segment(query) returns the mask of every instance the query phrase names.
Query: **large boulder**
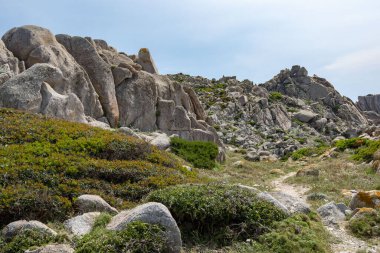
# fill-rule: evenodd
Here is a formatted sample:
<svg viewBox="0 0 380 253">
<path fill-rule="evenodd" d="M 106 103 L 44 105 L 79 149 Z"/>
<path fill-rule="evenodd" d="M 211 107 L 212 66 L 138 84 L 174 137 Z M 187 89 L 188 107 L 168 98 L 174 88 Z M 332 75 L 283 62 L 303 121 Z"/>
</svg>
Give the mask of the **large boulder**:
<svg viewBox="0 0 380 253">
<path fill-rule="evenodd" d="M 96 92 L 87 74 L 83 69 L 67 51 L 56 39 L 52 33 L 47 29 L 41 27 L 28 25 L 28 26 L 17 27 L 8 31 L 2 38 L 7 48 L 20 60 L 25 61 L 27 69 L 38 63 L 48 63 L 51 65 L 60 69 L 64 78 L 59 84 L 52 86 L 53 89 L 60 94 L 64 95 L 70 93 L 75 93 L 84 106 L 86 115 L 96 118 L 102 117 L 103 111 Z"/>
<path fill-rule="evenodd" d="M 118 211 L 107 203 L 104 199 L 97 195 L 92 195 L 87 194 L 79 196 L 75 201 L 74 204 L 80 213 L 95 212 L 107 212 L 113 214 L 119 213 L 118 212 Z"/>
<path fill-rule="evenodd" d="M 119 117 L 119 111 L 115 91 L 116 93 L 115 86 L 112 70 L 111 72 L 111 65 L 105 62 L 100 56 L 95 47 L 95 43 L 88 39 L 76 36 L 72 37 L 68 35 L 61 35 L 56 36 L 57 39 L 75 59 L 86 71 L 98 95 L 104 111 L 111 126 L 113 127 L 117 126 Z"/>
<path fill-rule="evenodd" d="M 95 223 L 97 217 L 99 217 L 100 213 L 101 212 L 91 212 L 89 213 L 85 213 L 81 215 L 77 216 L 65 221 L 64 224 L 65 228 L 72 234 L 73 234 L 77 236 L 82 236 L 90 232 L 91 232 L 92 229 Z"/>
<path fill-rule="evenodd" d="M 56 232 L 44 224 L 40 222 L 35 220 L 30 221 L 22 220 L 18 220 L 20 221 L 15 221 L 9 224 L 3 228 L 2 232 L 2 236 L 7 240 L 12 238 L 22 231 L 25 230 L 35 230 L 43 234 L 50 236 L 56 236 L 57 234 Z"/>
<path fill-rule="evenodd" d="M 70 245 L 66 244 L 53 244 L 49 245 L 43 246 L 37 249 L 29 250 L 25 251 L 25 253 L 74 253 L 74 250 Z"/>
<path fill-rule="evenodd" d="M 112 218 L 111 222 L 107 225 L 107 229 L 120 231 L 124 229 L 128 224 L 135 221 L 139 221 L 152 224 L 157 224 L 163 226 L 166 230 L 167 237 L 168 241 L 167 248 L 167 252 L 175 253 L 179 253 L 181 250 L 182 243 L 180 230 L 179 229 L 169 210 L 163 204 L 154 202 L 150 202 L 129 210 L 120 212 L 120 213 Z"/>
</svg>

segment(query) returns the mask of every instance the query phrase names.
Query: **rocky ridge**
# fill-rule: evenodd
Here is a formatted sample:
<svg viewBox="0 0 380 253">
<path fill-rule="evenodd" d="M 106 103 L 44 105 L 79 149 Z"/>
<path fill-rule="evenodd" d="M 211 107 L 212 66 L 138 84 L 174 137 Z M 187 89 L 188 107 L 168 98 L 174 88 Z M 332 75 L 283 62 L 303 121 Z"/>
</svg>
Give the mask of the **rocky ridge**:
<svg viewBox="0 0 380 253">
<path fill-rule="evenodd" d="M 171 79 L 178 81 L 184 85 L 193 87 L 204 107 L 208 116 L 207 122 L 217 128 L 219 137 L 226 143 L 251 150 L 250 159 L 268 159 L 271 154 L 277 157 L 283 157 L 295 150 L 307 146 L 315 146 L 325 142 L 329 142 L 338 137 L 352 137 L 360 135 L 367 128 L 370 123 L 361 109 L 350 99 L 339 94 L 326 79 L 316 76 L 309 76 L 307 71 L 304 67 L 294 66 L 292 68 L 283 70 L 267 82 L 257 85 L 248 80 L 239 81 L 234 77 L 224 77 L 218 80 L 214 79 L 210 80 L 202 77 L 194 77 L 182 74 L 170 75 Z"/>
<path fill-rule="evenodd" d="M 94 126 L 107 127 L 128 127 L 147 132 L 160 131 L 170 135 L 174 134 L 189 140 L 202 140 L 216 142 L 221 148 L 222 155 L 223 144 L 219 139 L 213 127 L 206 123 L 206 116 L 197 97 L 192 89 L 159 74 L 155 64 L 148 49 L 142 48 L 137 55 L 130 55 L 120 52 L 102 40 L 60 34 L 55 36 L 47 29 L 36 26 L 29 25 L 14 28 L 4 34 L 0 43 L 0 107 L 6 107 L 20 109 L 77 122 L 88 123 Z"/>
</svg>

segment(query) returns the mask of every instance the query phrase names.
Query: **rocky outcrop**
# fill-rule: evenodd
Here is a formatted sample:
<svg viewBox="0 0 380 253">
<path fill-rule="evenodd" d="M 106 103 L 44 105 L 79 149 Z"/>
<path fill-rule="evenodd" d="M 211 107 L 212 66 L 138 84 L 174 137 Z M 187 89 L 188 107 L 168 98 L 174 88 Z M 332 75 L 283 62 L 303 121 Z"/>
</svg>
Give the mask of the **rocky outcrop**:
<svg viewBox="0 0 380 253">
<path fill-rule="evenodd" d="M 368 121 L 365 115 L 350 99 L 340 95 L 328 81 L 317 76 L 309 76 L 307 71 L 304 67 L 294 66 L 290 69 L 285 69 L 266 83 L 256 85 L 248 80 L 239 81 L 234 77 L 223 77 L 218 80 L 214 79 L 210 80 L 202 77 L 194 77 L 182 74 L 170 75 L 170 78 L 194 89 L 206 111 L 205 121 L 214 126 L 219 136 L 225 143 L 234 145 L 238 147 L 248 149 L 248 154 L 256 154 L 246 158 L 253 160 L 261 160 L 257 155 L 262 151 L 268 151 L 277 157 L 282 157 L 301 147 L 314 146 L 318 145 L 318 141 L 328 142 L 340 135 L 348 137 L 358 136 L 368 125 Z"/>
<path fill-rule="evenodd" d="M 180 231 L 176 223 L 169 210 L 163 204 L 154 202 L 150 202 L 129 210 L 120 212 L 120 213 L 112 218 L 111 222 L 107 225 L 107 229 L 119 231 L 124 229 L 128 224 L 134 221 L 139 221 L 152 224 L 157 224 L 163 226 L 167 235 L 167 248 L 165 252 L 176 253 L 180 252 L 182 244 L 181 235 Z"/>
<path fill-rule="evenodd" d="M 88 75 L 94 88 L 99 96 L 99 98 L 106 116 L 111 126 L 117 126 L 119 118 L 119 111 L 115 91 L 115 85 L 112 71 L 111 70 L 111 65 L 105 62 L 100 56 L 96 49 L 96 45 L 91 39 L 87 39 L 80 37 L 73 37 L 66 35 L 57 35 L 56 37 L 59 43 L 65 46 L 66 49 L 84 69 Z"/>
<path fill-rule="evenodd" d="M 360 96 L 359 95 L 357 104 L 359 108 L 363 111 L 367 118 L 372 122 L 377 125 L 380 125 L 380 94 L 372 95 L 371 93 L 370 95 L 364 96 Z"/>
<path fill-rule="evenodd" d="M 192 87 L 185 86 L 164 76 L 160 76 L 148 49 L 142 48 L 137 56 L 128 55 L 115 49 L 102 40 L 96 40 L 63 34 L 55 36 L 47 29 L 36 26 L 23 26 L 11 29 L 2 38 L 0 45 L 0 106 L 20 109 L 101 127 L 131 127 L 143 131 L 153 131 L 160 130 L 169 135 L 176 134 L 181 137 L 190 140 L 198 140 L 213 141 L 219 145 L 223 152 L 223 145 L 214 129 L 205 121 L 206 115 Z"/>
<path fill-rule="evenodd" d="M 100 104 L 97 93 L 95 91 L 87 74 L 83 69 L 59 42 L 55 38 L 53 34 L 47 29 L 35 26 L 24 26 L 11 29 L 2 38 L 7 48 L 20 60 L 25 61 L 26 68 L 29 68 L 38 63 L 47 63 L 52 66 L 57 68 L 62 72 L 63 78 L 60 83 L 58 83 L 52 87 L 55 91 L 63 95 L 74 93 L 80 100 L 84 106 L 86 115 L 96 118 L 99 118 L 104 114 Z"/>
<path fill-rule="evenodd" d="M 0 107 L 11 107 L 38 113 L 42 113 L 49 116 L 61 118 L 72 121 L 81 122 L 86 122 L 83 105 L 77 96 L 73 93 L 69 93 L 65 95 L 58 94 L 52 87 L 56 86 L 61 84 L 64 78 L 62 73 L 59 69 L 47 64 L 35 64 L 34 66 L 8 80 L 0 86 Z"/>
</svg>

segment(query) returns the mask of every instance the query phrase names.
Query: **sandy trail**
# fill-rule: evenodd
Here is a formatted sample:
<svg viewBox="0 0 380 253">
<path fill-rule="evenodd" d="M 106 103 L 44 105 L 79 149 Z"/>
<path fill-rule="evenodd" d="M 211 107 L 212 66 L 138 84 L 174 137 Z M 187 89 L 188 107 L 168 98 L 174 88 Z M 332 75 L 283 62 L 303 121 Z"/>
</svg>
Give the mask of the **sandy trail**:
<svg viewBox="0 0 380 253">
<path fill-rule="evenodd" d="M 344 221 L 336 225 L 328 225 L 324 224 L 327 231 L 336 238 L 332 242 L 331 248 L 334 253 L 357 253 L 358 251 L 372 253 L 380 253 L 380 249 L 376 247 L 369 246 L 366 242 L 355 237 L 349 234 L 346 229 L 347 222 Z M 272 184 L 274 188 L 274 191 L 279 191 L 287 194 L 298 199 L 302 202 L 306 203 L 306 192 L 310 189 L 307 187 L 285 183 L 285 180 L 296 175 L 296 172 L 291 172 L 272 181 Z"/>
</svg>

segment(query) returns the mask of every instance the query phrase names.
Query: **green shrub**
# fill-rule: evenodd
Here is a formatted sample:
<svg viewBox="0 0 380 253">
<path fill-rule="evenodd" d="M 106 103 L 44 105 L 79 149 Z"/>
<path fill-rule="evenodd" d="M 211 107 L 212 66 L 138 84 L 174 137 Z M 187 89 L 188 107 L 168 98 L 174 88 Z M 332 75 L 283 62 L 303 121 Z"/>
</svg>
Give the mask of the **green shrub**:
<svg viewBox="0 0 380 253">
<path fill-rule="evenodd" d="M 28 249 L 32 247 L 36 247 L 44 245 L 50 243 L 60 243 L 64 242 L 63 238 L 51 236 L 43 233 L 37 230 L 26 229 L 19 233 L 9 241 L 0 241 L 0 253 L 24 253 Z"/>
<path fill-rule="evenodd" d="M 336 141 L 335 145 L 339 151 L 343 151 L 346 149 L 356 149 L 367 144 L 367 139 L 359 138 L 351 138 L 349 139 L 340 140 Z"/>
<path fill-rule="evenodd" d="M 244 240 L 248 238 L 255 238 L 264 233 L 272 226 L 274 221 L 278 221 L 284 219 L 286 215 L 270 203 L 257 199 L 256 194 L 249 190 L 236 186 L 231 186 L 219 184 L 211 184 L 207 185 L 192 185 L 171 187 L 153 192 L 147 196 L 147 200 L 159 202 L 167 206 L 178 224 L 185 239 L 189 243 L 203 242 L 214 243 L 217 245 L 226 245 L 235 240 Z"/>
<path fill-rule="evenodd" d="M 315 214 L 312 213 L 308 215 L 303 214 L 299 214 L 288 218 L 282 221 L 276 222 L 270 232 L 260 236 L 257 241 L 253 241 L 249 243 L 240 243 L 236 244 L 232 247 L 231 252 L 239 252 L 246 253 L 250 252 L 281 253 L 297 252 L 302 253 L 317 253 L 330 252 L 328 243 L 329 239 L 329 234 L 324 230 L 323 226 Z"/>
<path fill-rule="evenodd" d="M 27 113 L 9 109 L 0 109 L 0 227 L 12 221 L 20 219 L 35 219 L 44 222 L 64 220 L 73 213 L 72 203 L 80 194 L 95 194 L 101 196 L 112 205 L 119 209 L 126 208 L 133 205 L 151 191 L 171 185 L 198 181 L 195 173 L 183 169 L 178 157 L 167 152 L 161 151 L 135 138 L 127 136 L 121 133 L 91 127 L 87 125 L 48 118 L 44 116 Z"/>
<path fill-rule="evenodd" d="M 282 99 L 283 97 L 283 95 L 279 92 L 271 92 L 269 95 L 269 100 L 272 101 L 277 101 Z"/>
<path fill-rule="evenodd" d="M 335 145 L 339 151 L 343 151 L 346 149 L 353 149 L 354 153 L 352 157 L 354 160 L 361 161 L 369 162 L 374 159 L 373 158 L 373 154 L 380 148 L 380 140 L 370 140 L 362 138 L 350 138 L 352 139 L 338 140 L 335 144 Z"/>
<path fill-rule="evenodd" d="M 218 149 L 217 145 L 211 142 L 197 141 L 189 141 L 176 137 L 172 138 L 170 143 L 172 152 L 181 157 L 187 161 L 191 163 L 196 167 L 200 168 L 211 169 L 216 166 L 215 158 L 216 160 L 218 153 Z"/>
<path fill-rule="evenodd" d="M 349 227 L 350 229 L 356 236 L 361 237 L 371 238 L 372 237 L 380 237 L 380 211 L 371 212 L 362 214 L 361 215 L 361 216 L 357 218 L 351 219 L 349 223 Z"/>
<path fill-rule="evenodd" d="M 322 145 L 318 145 L 317 147 L 309 147 L 301 148 L 291 153 L 291 155 L 290 155 L 293 160 L 298 160 L 304 157 L 309 157 L 313 155 L 321 155 L 330 147 Z"/>
<path fill-rule="evenodd" d="M 140 253 L 165 252 L 166 238 L 165 232 L 163 228 L 157 225 L 148 224 L 140 222 L 131 222 L 126 228 L 121 231 L 112 231 L 102 228 L 98 228 L 92 231 L 91 233 L 84 236 L 77 242 L 76 253 L 118 253 L 123 252 Z"/>
</svg>

